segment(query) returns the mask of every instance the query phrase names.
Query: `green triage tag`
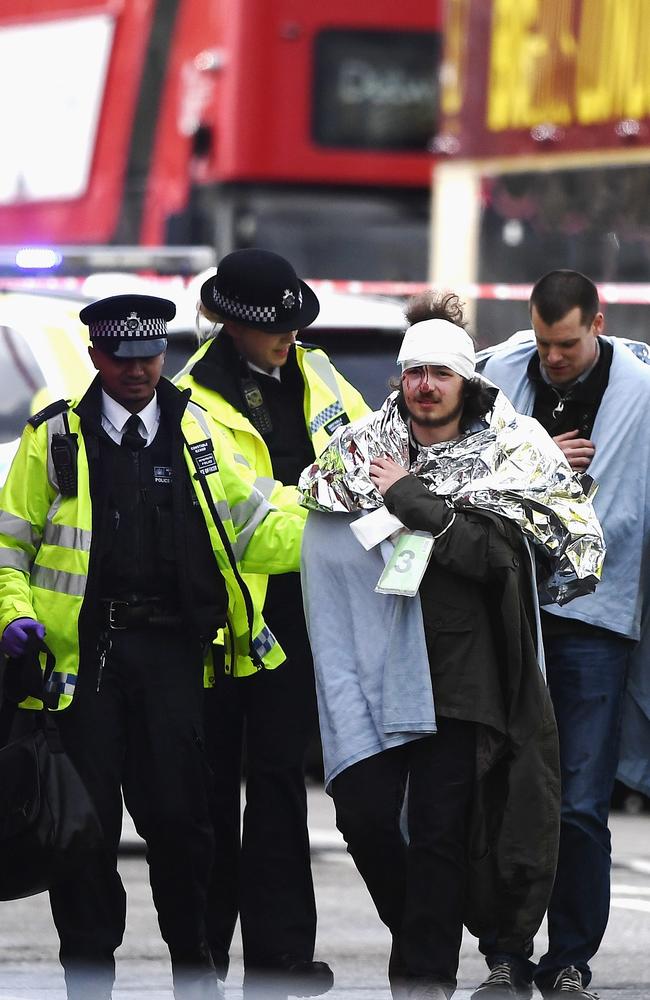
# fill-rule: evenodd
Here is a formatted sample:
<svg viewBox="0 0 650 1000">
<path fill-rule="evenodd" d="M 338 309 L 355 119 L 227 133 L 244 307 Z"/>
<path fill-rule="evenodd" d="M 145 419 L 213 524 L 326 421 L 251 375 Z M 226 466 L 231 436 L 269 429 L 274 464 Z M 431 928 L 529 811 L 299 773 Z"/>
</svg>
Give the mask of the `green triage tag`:
<svg viewBox="0 0 650 1000">
<path fill-rule="evenodd" d="M 423 531 L 409 531 L 399 536 L 392 555 L 385 567 L 375 588 L 375 592 L 411 597 L 416 595 L 432 554 L 434 539 L 431 533 Z"/>
</svg>

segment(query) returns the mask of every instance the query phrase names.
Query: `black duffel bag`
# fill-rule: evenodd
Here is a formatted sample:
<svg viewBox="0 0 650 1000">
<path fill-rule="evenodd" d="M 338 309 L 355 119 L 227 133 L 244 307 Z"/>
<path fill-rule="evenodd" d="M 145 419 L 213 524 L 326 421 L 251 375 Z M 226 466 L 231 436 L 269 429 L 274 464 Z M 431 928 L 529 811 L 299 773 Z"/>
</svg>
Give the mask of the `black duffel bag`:
<svg viewBox="0 0 650 1000">
<path fill-rule="evenodd" d="M 33 719 L 33 730 L 6 743 L 16 711 L 22 716 L 23 710 L 16 710 L 16 676 L 37 674 L 42 690 L 35 695 L 43 699 L 46 683 L 54 668 L 54 657 L 44 643 L 35 638 L 24 658 L 7 662 L 5 678 L 5 698 L 0 716 L 0 876 L 0 901 L 21 898 L 45 891 L 67 875 L 81 860 L 84 853 L 103 849 L 103 835 L 93 804 L 75 767 L 64 751 L 53 712 L 47 709 L 29 714 Z M 40 672 L 39 655 L 42 651 L 47 657 L 45 675 Z M 13 688 L 11 701 L 7 699 L 7 688 Z M 34 694 L 32 683 L 24 694 Z"/>
</svg>

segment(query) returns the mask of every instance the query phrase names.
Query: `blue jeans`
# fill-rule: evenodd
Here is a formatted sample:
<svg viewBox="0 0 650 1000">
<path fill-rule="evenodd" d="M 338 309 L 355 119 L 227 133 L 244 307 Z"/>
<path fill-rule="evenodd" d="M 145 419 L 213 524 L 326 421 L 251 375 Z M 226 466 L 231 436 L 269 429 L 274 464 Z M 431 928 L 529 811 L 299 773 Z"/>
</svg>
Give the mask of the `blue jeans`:
<svg viewBox="0 0 650 1000">
<path fill-rule="evenodd" d="M 556 635 L 545 640 L 547 675 L 559 732 L 562 790 L 560 845 L 557 872 L 548 912 L 549 948 L 538 964 L 534 977 L 536 984 L 546 987 L 552 984 L 560 970 L 573 965 L 582 973 L 584 986 L 591 980 L 589 961 L 598 950 L 609 917 L 611 845 L 608 823 L 609 806 L 617 768 L 622 697 L 631 642 L 612 636 Z M 521 973 L 533 968 L 524 956 L 494 955 L 487 939 L 480 944 L 490 966 L 498 960 L 513 961 Z"/>
<path fill-rule="evenodd" d="M 557 872 L 548 913 L 549 949 L 540 961 L 535 976 L 537 983 L 547 984 L 562 969 L 572 965 L 580 970 L 585 986 L 591 980 L 589 961 L 597 952 L 608 922 L 610 898 L 611 839 L 608 824 L 609 807 L 617 768 L 622 700 L 631 642 L 613 636 L 559 636 L 545 640 L 548 684 L 557 720 L 560 744 L 562 795 L 560 845 Z"/>
</svg>

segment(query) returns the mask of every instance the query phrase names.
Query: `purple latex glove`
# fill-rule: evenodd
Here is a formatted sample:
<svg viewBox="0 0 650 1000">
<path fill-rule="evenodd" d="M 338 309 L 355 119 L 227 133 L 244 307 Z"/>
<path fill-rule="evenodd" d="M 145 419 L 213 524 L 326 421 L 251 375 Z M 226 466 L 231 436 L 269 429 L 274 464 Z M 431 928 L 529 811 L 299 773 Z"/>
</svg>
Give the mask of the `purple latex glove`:
<svg viewBox="0 0 650 1000">
<path fill-rule="evenodd" d="M 0 641 L 0 650 L 10 657 L 20 657 L 25 651 L 31 634 L 35 633 L 41 641 L 44 637 L 46 630 L 43 624 L 33 619 L 27 618 L 18 618 L 6 626 Z"/>
</svg>

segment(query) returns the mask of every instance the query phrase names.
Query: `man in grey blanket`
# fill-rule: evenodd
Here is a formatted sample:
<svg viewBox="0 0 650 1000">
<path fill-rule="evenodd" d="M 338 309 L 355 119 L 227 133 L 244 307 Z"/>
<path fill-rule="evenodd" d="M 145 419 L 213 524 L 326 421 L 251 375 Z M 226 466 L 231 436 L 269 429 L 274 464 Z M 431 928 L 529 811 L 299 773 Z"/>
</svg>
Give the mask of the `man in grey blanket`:
<svg viewBox="0 0 650 1000">
<path fill-rule="evenodd" d="M 558 449 L 535 421 L 518 417 L 498 390 L 474 375 L 474 346 L 462 325 L 462 312 L 456 295 L 423 306 L 426 317 L 408 329 L 398 359 L 403 371 L 397 390 L 377 413 L 344 429 L 299 483 L 310 511 L 303 543 L 303 589 L 315 663 L 327 785 L 335 801 L 337 823 L 381 917 L 392 933 L 389 975 L 393 996 L 402 1000 L 447 1000 L 455 990 L 463 922 L 476 934 L 489 934 L 499 954 L 530 955 L 553 885 L 559 828 L 559 767 L 555 722 L 539 660 L 539 623 L 533 557 L 521 524 L 523 507 L 511 498 L 525 499 L 531 482 L 536 482 L 537 514 L 530 521 L 532 537 L 543 519 L 548 529 L 561 502 L 581 512 L 586 527 L 582 548 L 593 560 L 580 585 L 593 589 L 602 563 L 602 537 L 591 504 Z M 376 508 L 353 527 L 364 548 L 350 537 L 351 512 Z M 394 550 L 386 548 L 387 536 L 397 539 Z M 484 492 L 471 492 L 479 477 Z"/>
<path fill-rule="evenodd" d="M 548 915 L 549 946 L 535 970 L 535 983 L 546 998 L 590 1000 L 591 963 L 607 927 L 610 905 L 611 840 L 608 825 L 609 806 L 616 774 L 633 788 L 650 793 L 650 672 L 648 668 L 650 614 L 650 440 L 646 425 L 650 398 L 650 370 L 616 337 L 604 337 L 604 318 L 595 284 L 586 276 L 574 270 L 554 270 L 540 278 L 533 288 L 529 305 L 533 330 L 528 337 L 523 331 L 492 352 L 483 373 L 500 387 L 520 413 L 533 415 L 553 437 L 574 470 L 594 478 L 599 484 L 595 503 L 608 548 L 602 586 L 564 608 L 554 606 L 541 614 L 548 680 L 559 730 L 562 776 L 562 819 L 558 868 Z M 487 940 L 481 943 L 490 964 L 501 964 Z"/>
</svg>

